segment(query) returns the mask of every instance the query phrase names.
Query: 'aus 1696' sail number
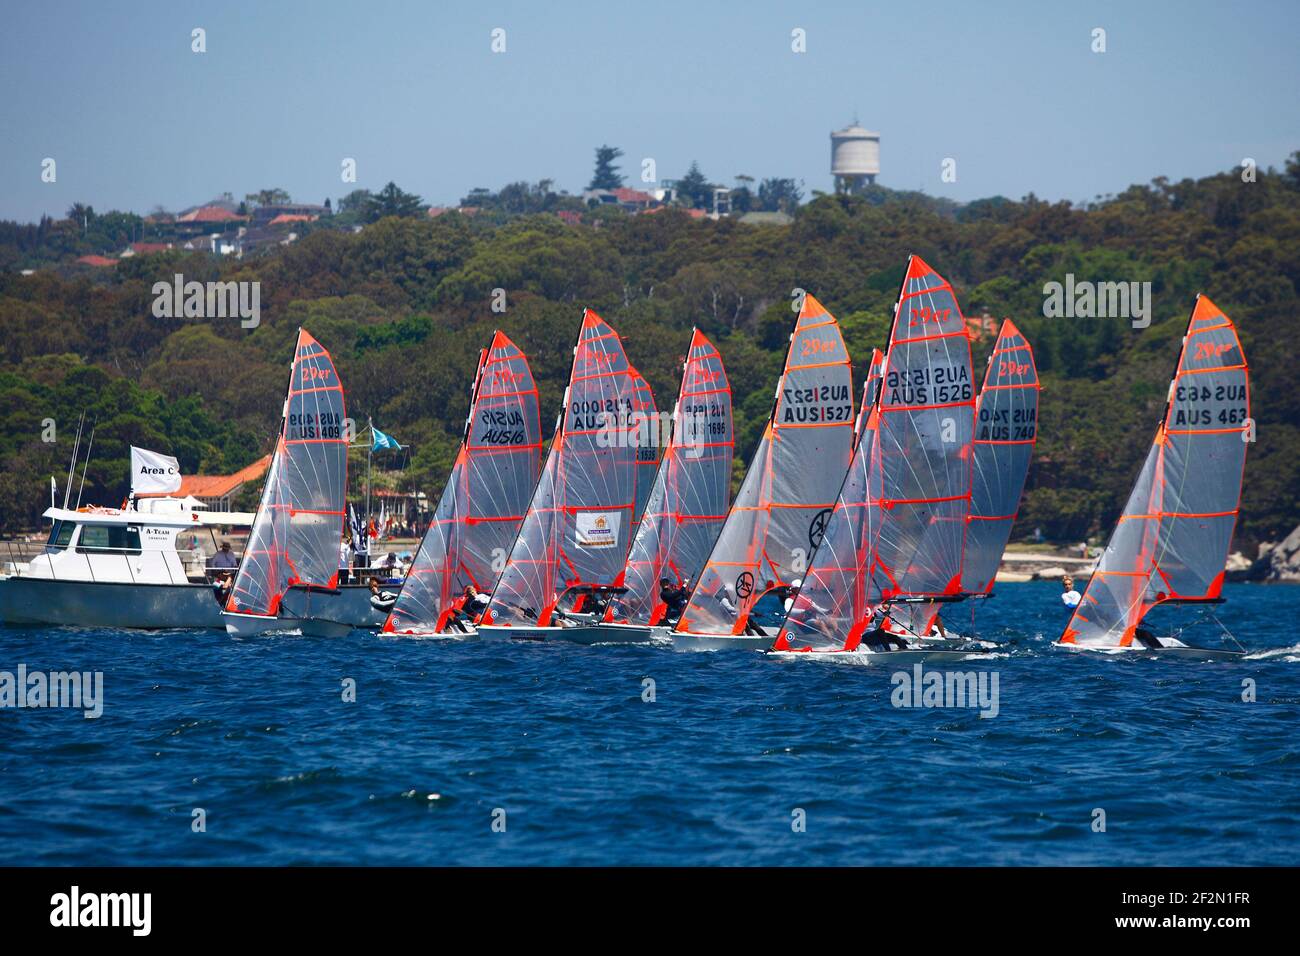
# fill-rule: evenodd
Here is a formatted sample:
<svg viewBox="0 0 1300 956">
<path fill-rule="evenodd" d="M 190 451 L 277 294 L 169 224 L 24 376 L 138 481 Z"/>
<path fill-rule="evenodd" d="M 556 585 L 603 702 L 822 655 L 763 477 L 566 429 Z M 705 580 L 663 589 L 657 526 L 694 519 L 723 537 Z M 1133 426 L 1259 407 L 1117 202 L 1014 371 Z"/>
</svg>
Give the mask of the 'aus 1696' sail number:
<svg viewBox="0 0 1300 956">
<path fill-rule="evenodd" d="M 823 385 L 818 387 L 800 389 L 784 388 L 780 424 L 811 424 L 845 422 L 852 420 L 852 404 L 848 385 Z"/>
</svg>

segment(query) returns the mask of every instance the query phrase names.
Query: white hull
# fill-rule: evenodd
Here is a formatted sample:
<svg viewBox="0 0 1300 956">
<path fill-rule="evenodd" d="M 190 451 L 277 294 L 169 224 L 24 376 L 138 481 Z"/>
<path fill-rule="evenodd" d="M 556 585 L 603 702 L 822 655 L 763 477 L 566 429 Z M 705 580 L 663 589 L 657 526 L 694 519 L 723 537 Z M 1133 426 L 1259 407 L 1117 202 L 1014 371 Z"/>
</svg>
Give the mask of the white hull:
<svg viewBox="0 0 1300 956">
<path fill-rule="evenodd" d="M 772 651 L 772 656 L 789 659 L 839 660 L 863 664 L 908 665 L 919 663 L 939 663 L 963 661 L 988 656 L 988 650 L 949 650 L 934 648 L 912 648 L 883 651 L 870 651 L 859 648 L 853 651 Z"/>
<path fill-rule="evenodd" d="M 652 628 L 641 628 L 634 626 L 607 624 L 591 625 L 540 627 L 531 626 L 479 626 L 478 633 L 481 638 L 487 640 L 523 640 L 570 643 L 584 645 L 612 643 L 643 643 L 653 639 Z"/>
<path fill-rule="evenodd" d="M 706 634 L 687 633 L 674 631 L 669 632 L 674 650 L 716 651 L 721 650 L 737 650 L 765 652 L 771 649 L 775 636 Z"/>
<path fill-rule="evenodd" d="M 1121 647 L 1092 647 L 1081 645 L 1066 645 L 1058 642 L 1051 646 L 1072 652 L 1087 652 L 1095 654 L 1126 656 L 1135 656 L 1166 659 L 1184 659 L 1206 661 L 1226 661 L 1243 659 L 1248 652 L 1241 650 L 1217 649 L 1196 647 L 1179 643 L 1157 648 L 1149 648 L 1141 646 Z M 1171 640 L 1164 637 L 1163 641 Z"/>
</svg>

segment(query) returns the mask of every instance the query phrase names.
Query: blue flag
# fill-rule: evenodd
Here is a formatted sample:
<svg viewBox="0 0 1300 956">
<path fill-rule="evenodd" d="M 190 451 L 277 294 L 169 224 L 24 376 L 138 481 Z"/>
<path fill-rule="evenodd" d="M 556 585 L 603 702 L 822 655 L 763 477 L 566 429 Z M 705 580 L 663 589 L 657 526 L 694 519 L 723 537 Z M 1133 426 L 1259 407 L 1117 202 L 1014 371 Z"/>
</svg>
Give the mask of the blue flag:
<svg viewBox="0 0 1300 956">
<path fill-rule="evenodd" d="M 372 451 L 376 451 L 386 449 L 401 450 L 402 446 L 396 440 L 375 428 L 372 426 Z"/>
</svg>

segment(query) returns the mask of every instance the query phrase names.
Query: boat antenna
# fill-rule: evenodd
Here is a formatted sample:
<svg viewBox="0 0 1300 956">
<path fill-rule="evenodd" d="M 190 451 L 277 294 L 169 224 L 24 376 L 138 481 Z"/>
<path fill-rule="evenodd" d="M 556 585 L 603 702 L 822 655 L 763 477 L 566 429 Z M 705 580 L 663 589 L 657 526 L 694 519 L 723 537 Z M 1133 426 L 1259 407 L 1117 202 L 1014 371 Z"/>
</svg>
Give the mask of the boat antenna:
<svg viewBox="0 0 1300 956">
<path fill-rule="evenodd" d="M 68 471 L 63 504 L 63 508 L 66 510 L 68 506 L 70 497 L 71 485 L 75 477 L 75 467 L 78 456 L 80 439 L 84 422 L 85 412 L 83 408 L 79 421 L 76 439 L 74 443 L 74 448 Z"/>
<path fill-rule="evenodd" d="M 76 507 L 79 508 L 87 470 L 93 448 L 93 442 L 97 423 L 92 423 L 92 431 L 89 439 L 87 455 L 83 464 L 83 469 L 79 486 Z"/>
</svg>

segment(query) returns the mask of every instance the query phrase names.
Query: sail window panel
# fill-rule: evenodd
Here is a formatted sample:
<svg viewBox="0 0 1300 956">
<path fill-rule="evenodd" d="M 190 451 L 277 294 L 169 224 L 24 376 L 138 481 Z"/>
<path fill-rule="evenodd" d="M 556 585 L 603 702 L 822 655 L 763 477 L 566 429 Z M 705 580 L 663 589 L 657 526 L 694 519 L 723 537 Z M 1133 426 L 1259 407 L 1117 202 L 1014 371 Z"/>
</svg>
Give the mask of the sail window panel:
<svg viewBox="0 0 1300 956">
<path fill-rule="evenodd" d="M 1224 571 L 1223 555 L 1227 553 L 1235 523 L 1235 515 L 1210 518 L 1178 518 L 1167 516 L 1160 519 L 1155 564 L 1157 571 L 1151 578 L 1151 588 L 1170 597 L 1199 598 L 1209 596 L 1210 588 Z"/>
<path fill-rule="evenodd" d="M 972 439 L 973 423 L 969 407 L 905 409 L 883 409 L 880 428 L 881 463 L 887 498 L 907 500 L 943 498 L 969 495 L 971 477 L 969 459 L 959 454 L 963 448 L 968 449 Z"/>
<path fill-rule="evenodd" d="M 967 527 L 962 584 L 963 590 L 972 593 L 988 592 L 994 582 L 998 561 L 1009 537 L 1015 519 L 1009 517 L 995 520 L 986 519 L 972 520 Z M 994 555 L 996 560 L 980 560 L 985 555 Z"/>
<path fill-rule="evenodd" d="M 998 517 L 1014 515 L 1017 511 L 1033 448 L 1031 444 L 999 445 L 982 444 L 977 440 L 974 453 L 975 466 L 973 480 L 971 514 L 976 517 Z"/>
<path fill-rule="evenodd" d="M 945 593 L 953 579 L 960 573 L 962 544 L 966 523 L 966 506 L 963 500 L 942 502 L 896 503 L 882 509 L 881 527 L 877 539 L 876 561 L 873 570 L 873 589 L 881 595 L 939 595 Z"/>
</svg>

